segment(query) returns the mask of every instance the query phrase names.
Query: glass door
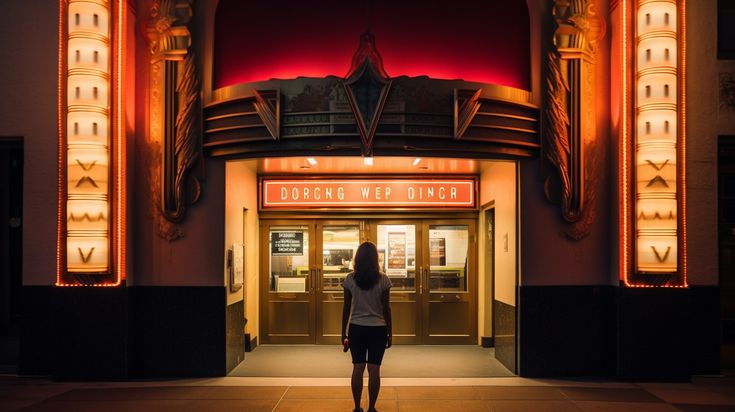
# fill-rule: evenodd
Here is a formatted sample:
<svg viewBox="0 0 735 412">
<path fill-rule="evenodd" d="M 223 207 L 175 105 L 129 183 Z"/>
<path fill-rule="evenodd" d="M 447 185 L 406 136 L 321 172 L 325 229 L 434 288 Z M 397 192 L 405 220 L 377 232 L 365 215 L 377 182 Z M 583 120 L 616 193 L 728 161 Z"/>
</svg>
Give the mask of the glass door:
<svg viewBox="0 0 735 412">
<path fill-rule="evenodd" d="M 261 325 L 263 331 L 262 342 L 267 343 L 315 343 L 316 317 L 315 293 L 318 270 L 315 260 L 314 223 L 309 221 L 263 221 L 261 228 L 261 293 Z"/>
<path fill-rule="evenodd" d="M 423 224 L 424 237 L 421 244 L 425 251 L 420 271 L 422 294 L 422 318 L 423 344 L 475 344 L 477 339 L 476 272 L 476 259 L 475 222 L 471 220 L 453 220 L 449 221 L 430 221 Z"/>
<path fill-rule="evenodd" d="M 318 263 L 317 272 L 318 277 L 316 294 L 317 298 L 317 344 L 339 344 L 341 333 L 341 325 L 344 294 L 342 285 L 346 276 L 353 270 L 354 256 L 359 244 L 366 239 L 361 221 L 322 221 L 317 224 L 316 233 L 316 256 L 320 258 Z"/>
<path fill-rule="evenodd" d="M 382 270 L 390 279 L 393 285 L 390 296 L 393 325 L 393 344 L 421 344 L 421 323 L 420 296 L 421 290 L 417 281 L 417 266 L 421 258 L 421 249 L 417 247 L 417 240 L 421 240 L 421 226 L 420 221 L 375 221 L 370 224 L 371 237 L 377 246 L 379 255 L 379 263 Z"/>
</svg>

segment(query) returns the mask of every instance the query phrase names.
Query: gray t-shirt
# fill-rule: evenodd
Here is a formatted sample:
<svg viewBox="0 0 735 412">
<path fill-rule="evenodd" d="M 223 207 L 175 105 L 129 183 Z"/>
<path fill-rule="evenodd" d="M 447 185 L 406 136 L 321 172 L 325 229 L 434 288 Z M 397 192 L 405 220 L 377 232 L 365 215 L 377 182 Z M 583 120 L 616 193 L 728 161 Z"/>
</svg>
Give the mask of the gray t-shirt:
<svg viewBox="0 0 735 412">
<path fill-rule="evenodd" d="M 384 317 L 381 299 L 383 292 L 391 288 L 392 284 L 390 279 L 382 273 L 377 283 L 371 289 L 365 290 L 361 289 L 357 284 L 354 278 L 354 271 L 345 278 L 343 287 L 351 292 L 352 296 L 351 318 L 350 323 L 363 326 L 386 326 L 386 322 Z"/>
</svg>

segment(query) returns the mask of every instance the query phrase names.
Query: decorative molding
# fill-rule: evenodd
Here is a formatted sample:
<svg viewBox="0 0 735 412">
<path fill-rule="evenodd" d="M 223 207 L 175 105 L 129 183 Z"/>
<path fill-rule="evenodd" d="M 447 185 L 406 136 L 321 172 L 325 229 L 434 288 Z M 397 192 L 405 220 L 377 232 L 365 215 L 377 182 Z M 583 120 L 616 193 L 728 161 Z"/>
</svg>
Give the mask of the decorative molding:
<svg viewBox="0 0 735 412">
<path fill-rule="evenodd" d="M 363 156 L 372 156 L 372 151 L 375 134 L 392 85 L 392 81 L 384 70 L 382 60 L 375 46 L 375 38 L 371 33 L 367 32 L 362 34 L 359 47 L 353 58 L 351 69 L 343 80 L 343 84 L 349 104 L 355 118 L 361 139 Z"/>
<path fill-rule="evenodd" d="M 476 91 L 468 90 L 459 90 L 455 89 L 454 98 L 454 138 L 459 139 L 463 136 L 480 108 L 481 104 L 479 100 L 483 89 L 477 89 Z"/>
<path fill-rule="evenodd" d="M 554 34 L 552 49 L 547 56 L 548 72 L 546 80 L 546 97 L 544 137 L 542 147 L 544 158 L 551 164 L 553 171 L 545 178 L 544 189 L 548 200 L 560 203 L 562 217 L 573 226 L 566 234 L 575 239 L 580 239 L 589 233 L 589 228 L 593 221 L 594 213 L 585 211 L 591 204 L 590 199 L 594 188 L 591 184 L 589 174 L 599 174 L 598 166 L 585 159 L 590 145 L 596 140 L 595 103 L 594 95 L 595 81 L 594 70 L 597 45 L 605 32 L 605 23 L 595 11 L 594 2 L 587 0 L 555 0 L 553 12 L 557 27 Z"/>
<path fill-rule="evenodd" d="M 254 89 L 252 90 L 255 100 L 253 105 L 258 115 L 275 141 L 280 139 L 280 90 L 274 90 L 258 91 Z"/>
<path fill-rule="evenodd" d="M 166 147 L 165 155 L 173 157 L 165 162 L 174 165 L 174 175 L 164 174 L 164 203 L 163 212 L 167 219 L 173 222 L 181 222 L 185 216 L 187 203 L 191 204 L 197 201 L 201 194 L 201 185 L 197 177 L 192 176 L 190 181 L 193 189 L 193 194 L 187 193 L 188 187 L 187 183 L 188 173 L 201 156 L 201 148 L 200 133 L 198 127 L 198 117 L 200 112 L 199 85 L 195 70 L 194 53 L 189 53 L 186 57 L 183 64 L 184 71 L 181 76 L 177 89 L 180 105 L 176 119 L 174 148 Z M 171 204 L 167 203 L 168 196 L 172 196 Z"/>
<path fill-rule="evenodd" d="M 209 156 L 252 157 L 323 155 L 361 156 L 366 152 L 341 78 L 327 77 L 246 83 L 220 89 L 213 94 L 214 100 L 204 107 L 204 133 L 203 148 Z M 464 101 L 477 92 L 477 84 L 457 80 L 449 81 L 418 77 L 413 78 L 403 76 L 392 79 L 392 90 L 382 112 L 379 129 L 375 133 L 370 153 L 400 156 L 468 156 L 535 157 L 539 155 L 539 109 L 530 102 L 530 92 L 497 85 L 481 85 L 477 110 L 472 117 L 466 116 L 466 128 L 459 139 L 455 138 L 456 114 Z M 270 102 L 278 116 L 280 139 L 275 140 L 262 115 L 257 112 L 254 87 L 263 99 Z"/>
<path fill-rule="evenodd" d="M 196 68 L 195 55 L 189 51 L 191 36 L 188 25 L 192 18 L 191 0 L 154 0 L 151 5 L 148 33 L 151 64 L 149 130 L 152 149 L 158 148 L 159 154 L 151 154 L 150 188 L 160 193 L 151 193 L 151 199 L 159 210 L 153 211 L 153 218 L 158 221 L 158 234 L 171 241 L 183 236 L 183 230 L 160 221 L 164 219 L 172 223 L 181 223 L 185 218 L 187 205 L 197 202 L 201 195 L 201 179 L 191 173 L 194 166 L 202 159 L 201 138 L 201 108 L 199 78 Z"/>
</svg>

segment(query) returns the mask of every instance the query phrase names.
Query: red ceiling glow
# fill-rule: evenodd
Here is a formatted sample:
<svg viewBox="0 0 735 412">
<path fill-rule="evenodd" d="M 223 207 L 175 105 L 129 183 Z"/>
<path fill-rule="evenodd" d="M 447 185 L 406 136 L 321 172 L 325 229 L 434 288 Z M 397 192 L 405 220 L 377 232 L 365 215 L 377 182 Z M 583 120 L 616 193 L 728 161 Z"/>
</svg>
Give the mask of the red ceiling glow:
<svg viewBox="0 0 735 412">
<path fill-rule="evenodd" d="M 247 2 L 239 0 L 220 0 L 218 7 L 215 27 L 214 87 L 218 88 L 235 84 L 280 78 L 344 76 L 350 68 L 351 59 L 359 44 L 360 34 L 368 28 L 375 36 L 377 49 L 382 56 L 385 69 L 390 76 L 427 76 L 440 79 L 458 79 L 530 89 L 529 20 L 525 0 L 486 1 L 482 2 L 467 0 L 410 2 L 406 1 L 373 0 L 368 3 L 336 0 L 287 2 L 271 1 Z"/>
</svg>

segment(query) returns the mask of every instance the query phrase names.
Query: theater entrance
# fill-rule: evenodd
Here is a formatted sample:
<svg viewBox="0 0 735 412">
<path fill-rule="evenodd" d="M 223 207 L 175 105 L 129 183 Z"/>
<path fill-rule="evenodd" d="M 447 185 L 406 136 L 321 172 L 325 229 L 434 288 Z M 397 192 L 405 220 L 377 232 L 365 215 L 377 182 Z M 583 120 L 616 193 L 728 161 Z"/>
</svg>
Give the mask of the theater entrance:
<svg viewBox="0 0 735 412">
<path fill-rule="evenodd" d="M 306 219 L 261 218 L 260 230 L 261 294 L 261 342 L 275 344 L 339 344 L 343 296 L 342 282 L 352 268 L 354 254 L 361 241 L 370 240 L 378 246 L 381 267 L 393 284 L 391 295 L 394 344 L 477 344 L 477 271 L 476 218 L 428 218 L 392 219 L 362 216 L 336 220 L 318 217 Z"/>
</svg>

